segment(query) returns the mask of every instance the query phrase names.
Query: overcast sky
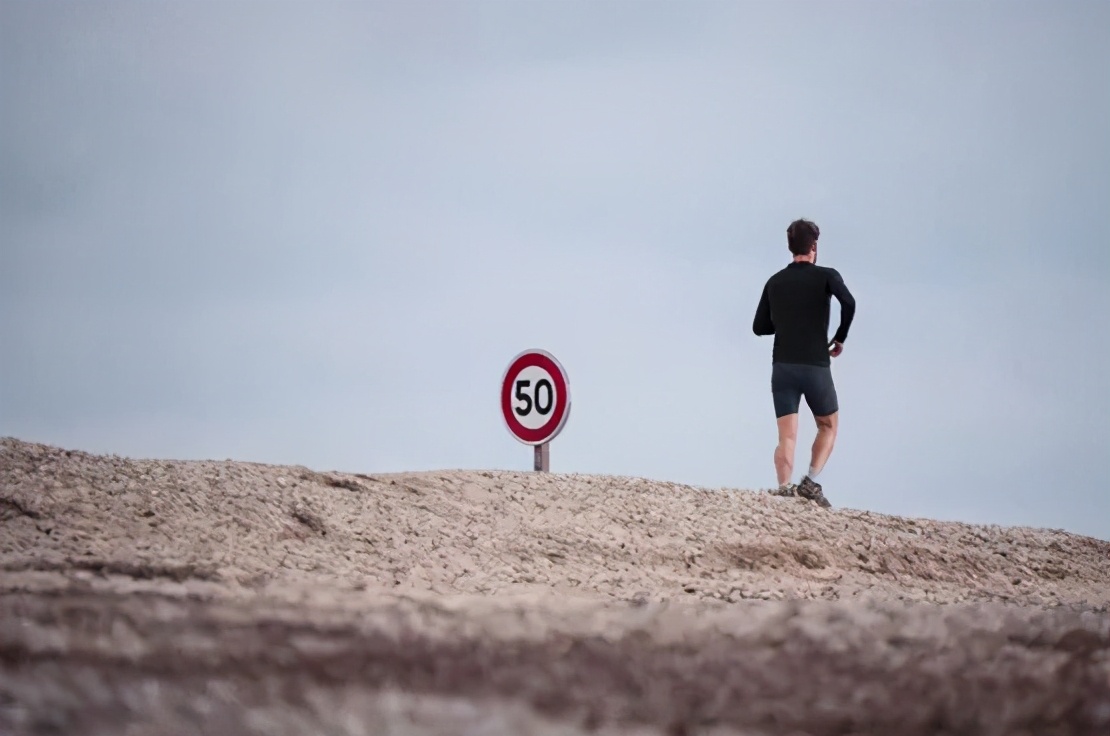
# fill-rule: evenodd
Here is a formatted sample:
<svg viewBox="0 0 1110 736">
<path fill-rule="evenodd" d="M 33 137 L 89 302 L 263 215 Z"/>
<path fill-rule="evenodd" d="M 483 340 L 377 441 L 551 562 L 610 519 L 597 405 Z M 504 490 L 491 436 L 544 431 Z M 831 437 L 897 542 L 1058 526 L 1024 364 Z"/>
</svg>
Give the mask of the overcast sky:
<svg viewBox="0 0 1110 736">
<path fill-rule="evenodd" d="M 567 0 L 352 3 L 71 3 L 0 0 L 0 435 L 134 457 L 237 459 L 363 472 L 457 468 L 531 469 L 531 450 L 510 437 L 499 415 L 498 385 L 511 357 L 529 346 L 553 351 L 570 375 L 574 412 L 551 450 L 553 471 L 632 475 L 711 486 L 766 488 L 774 484 L 775 422 L 769 389 L 771 338 L 754 337 L 750 326 L 763 282 L 789 260 L 784 229 L 798 216 L 822 227 L 820 263 L 838 268 L 859 304 L 845 351 L 833 364 L 841 402 L 841 433 L 821 482 L 834 506 L 951 520 L 1056 527 L 1110 539 L 1110 2 L 1039 2 L 574 2 Z M 796 469 L 804 471 L 814 430 L 804 407 Z"/>
</svg>

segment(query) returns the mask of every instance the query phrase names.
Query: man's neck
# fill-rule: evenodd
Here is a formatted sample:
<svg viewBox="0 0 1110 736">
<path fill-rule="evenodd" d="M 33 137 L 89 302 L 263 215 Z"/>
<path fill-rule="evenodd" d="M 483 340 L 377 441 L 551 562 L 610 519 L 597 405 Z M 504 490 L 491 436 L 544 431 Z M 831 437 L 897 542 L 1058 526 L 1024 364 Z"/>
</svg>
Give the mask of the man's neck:
<svg viewBox="0 0 1110 736">
<path fill-rule="evenodd" d="M 812 253 L 806 255 L 798 256 L 794 256 L 793 261 L 795 263 L 814 263 L 814 257 Z"/>
</svg>

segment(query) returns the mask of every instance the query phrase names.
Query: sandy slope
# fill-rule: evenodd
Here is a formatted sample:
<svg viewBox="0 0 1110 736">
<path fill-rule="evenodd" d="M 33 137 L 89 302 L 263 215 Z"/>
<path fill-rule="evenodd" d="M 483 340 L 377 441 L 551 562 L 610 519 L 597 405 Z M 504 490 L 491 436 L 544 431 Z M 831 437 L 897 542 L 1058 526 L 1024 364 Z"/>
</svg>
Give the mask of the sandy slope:
<svg viewBox="0 0 1110 736">
<path fill-rule="evenodd" d="M 246 463 L 142 461 L 96 456 L 4 438 L 0 447 L 0 733 L 135 733 L 273 734 L 294 733 L 702 733 L 1110 733 L 1110 542 L 1055 531 L 942 523 L 834 509 L 748 491 L 701 489 L 630 478 L 498 472 L 351 475 Z"/>
</svg>

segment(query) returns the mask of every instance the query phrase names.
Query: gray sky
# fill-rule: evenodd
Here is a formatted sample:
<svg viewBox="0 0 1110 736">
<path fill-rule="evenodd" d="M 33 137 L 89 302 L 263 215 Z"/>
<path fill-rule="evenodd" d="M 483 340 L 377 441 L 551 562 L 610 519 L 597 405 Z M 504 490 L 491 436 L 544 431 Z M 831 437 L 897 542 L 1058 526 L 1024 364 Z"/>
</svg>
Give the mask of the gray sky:
<svg viewBox="0 0 1110 736">
<path fill-rule="evenodd" d="M 834 372 L 841 400 L 841 434 L 822 481 L 834 506 L 955 520 L 1057 527 L 1110 539 L 1107 205 L 1110 198 L 1110 2 L 663 2 L 70 3 L 0 0 L 0 435 L 130 456 L 239 459 L 365 472 L 443 468 L 531 469 L 531 450 L 512 439 L 499 418 L 498 385 L 510 358 L 528 346 L 550 349 L 569 371 L 574 412 L 552 449 L 552 470 L 633 475 L 714 486 L 770 487 L 775 425 L 769 390 L 771 339 L 752 335 L 751 320 L 764 280 L 787 262 L 785 225 L 803 215 L 821 226 L 821 264 L 838 267 L 858 299 L 858 315 Z M 796 469 L 804 470 L 814 429 L 804 408 Z"/>
</svg>

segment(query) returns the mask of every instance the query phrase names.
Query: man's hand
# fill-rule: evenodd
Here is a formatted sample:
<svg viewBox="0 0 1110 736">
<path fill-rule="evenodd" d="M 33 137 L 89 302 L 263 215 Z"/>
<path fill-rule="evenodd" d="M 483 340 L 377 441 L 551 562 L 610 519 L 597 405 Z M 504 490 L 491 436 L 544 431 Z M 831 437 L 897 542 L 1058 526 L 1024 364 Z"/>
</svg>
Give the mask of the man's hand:
<svg viewBox="0 0 1110 736">
<path fill-rule="evenodd" d="M 843 344 L 834 340 L 830 342 L 830 346 L 829 355 L 834 358 L 839 356 L 843 350 Z"/>
</svg>

